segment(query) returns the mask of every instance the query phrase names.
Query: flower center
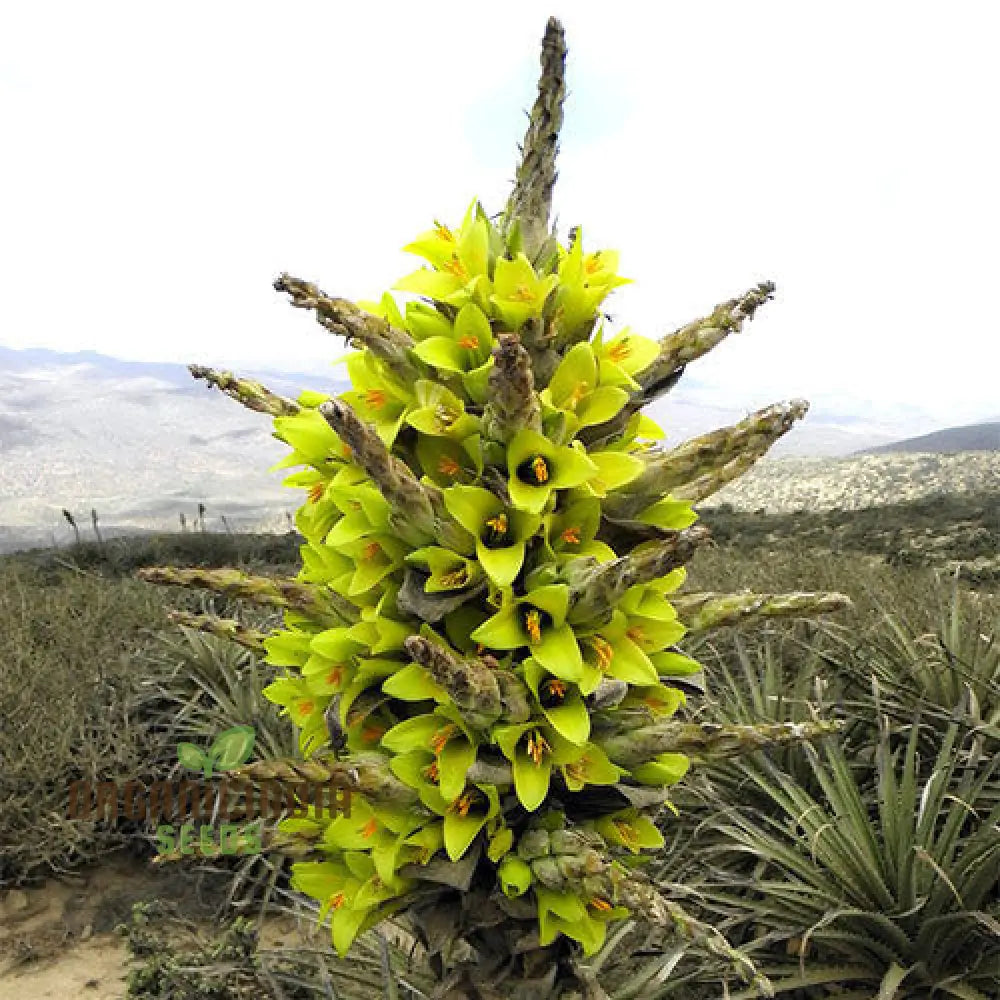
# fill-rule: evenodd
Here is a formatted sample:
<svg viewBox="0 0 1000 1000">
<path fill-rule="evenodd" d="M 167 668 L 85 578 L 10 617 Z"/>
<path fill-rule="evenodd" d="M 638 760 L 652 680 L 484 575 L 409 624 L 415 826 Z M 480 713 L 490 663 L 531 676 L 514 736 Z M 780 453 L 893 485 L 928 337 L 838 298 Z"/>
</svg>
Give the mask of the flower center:
<svg viewBox="0 0 1000 1000">
<path fill-rule="evenodd" d="M 581 541 L 581 529 L 576 526 L 572 526 L 565 529 L 560 535 L 560 539 L 567 544 L 574 545 L 579 545 Z"/>
<path fill-rule="evenodd" d="M 465 335 L 458 340 L 458 346 L 471 350 L 475 350 L 479 348 L 479 338 L 473 335 Z"/>
<path fill-rule="evenodd" d="M 325 489 L 325 484 L 322 482 L 317 482 L 308 490 L 308 498 L 310 503 L 317 503 L 322 499 Z"/>
<path fill-rule="evenodd" d="M 366 391 L 365 397 L 366 403 L 376 409 L 381 409 L 385 404 L 387 396 L 385 390 L 378 388 L 371 388 Z"/>
<path fill-rule="evenodd" d="M 557 707 L 564 702 L 568 691 L 567 684 L 558 678 L 553 678 L 544 683 L 541 688 L 541 692 L 540 701 L 544 708 L 550 708 Z"/>
<path fill-rule="evenodd" d="M 609 351 L 608 355 L 611 360 L 618 363 L 627 359 L 631 353 L 631 348 L 629 344 L 630 338 L 626 337 L 612 346 Z"/>
<path fill-rule="evenodd" d="M 625 821 L 617 820 L 612 822 L 618 834 L 627 846 L 637 848 L 639 845 L 639 839 L 637 830 L 631 825 Z"/>
<path fill-rule="evenodd" d="M 544 738 L 535 730 L 531 735 L 528 736 L 526 751 L 528 755 L 532 760 L 537 768 L 540 766 L 546 753 L 551 751 L 551 748 Z"/>
<path fill-rule="evenodd" d="M 550 469 L 546 459 L 540 455 L 535 455 L 520 464 L 517 469 L 518 478 L 523 482 L 532 486 L 542 486 L 550 480 Z"/>
<path fill-rule="evenodd" d="M 506 546 L 509 542 L 509 522 L 506 513 L 500 513 L 485 520 L 485 528 L 482 538 L 483 544 L 491 548 Z"/>
<path fill-rule="evenodd" d="M 606 900 L 600 897 L 595 897 L 589 901 L 588 906 L 601 912 L 608 912 L 613 909 L 612 904 Z"/>
<path fill-rule="evenodd" d="M 367 743 L 375 742 L 379 741 L 386 732 L 385 728 L 376 723 L 370 723 L 362 729 L 361 734 L 362 740 Z"/>
<path fill-rule="evenodd" d="M 343 668 L 341 665 L 337 665 L 329 672 L 326 678 L 328 684 L 332 686 L 338 687 L 342 684 L 343 676 Z"/>
<path fill-rule="evenodd" d="M 532 608 L 526 612 L 524 623 L 525 627 L 532 645 L 541 642 L 541 613 L 536 609 Z"/>
<path fill-rule="evenodd" d="M 440 730 L 436 732 L 431 741 L 431 747 L 436 756 L 441 753 L 448 742 L 457 731 L 457 727 L 453 724 L 448 724 Z"/>
<path fill-rule="evenodd" d="M 461 468 L 458 462 L 450 456 L 445 455 L 440 458 L 438 465 L 438 470 L 441 474 L 452 477 L 458 474 Z"/>
<path fill-rule="evenodd" d="M 468 568 L 464 566 L 441 576 L 440 581 L 441 585 L 449 589 L 457 589 L 464 586 L 468 583 Z"/>
<path fill-rule="evenodd" d="M 511 300 L 527 303 L 533 303 L 535 300 L 535 294 L 529 286 L 524 284 L 519 284 L 511 295 Z"/>
<path fill-rule="evenodd" d="M 435 233 L 438 238 L 447 242 L 454 242 L 454 235 L 448 227 L 440 223 L 435 223 Z"/>
<path fill-rule="evenodd" d="M 454 811 L 463 818 L 467 816 L 472 804 L 472 798 L 471 793 L 465 793 L 457 800 L 453 804 Z"/>
<path fill-rule="evenodd" d="M 467 280 L 469 276 L 466 267 L 459 258 L 457 254 L 453 254 L 452 258 L 442 266 L 443 270 L 463 280 Z"/>
<path fill-rule="evenodd" d="M 362 828 L 360 832 L 365 839 L 371 838 L 378 831 L 378 822 L 377 818 L 373 816 Z"/>
<path fill-rule="evenodd" d="M 614 651 L 610 643 L 599 636 L 594 636 L 591 641 L 593 647 L 596 655 L 598 668 L 603 672 L 607 672 L 614 658 Z"/>
<path fill-rule="evenodd" d="M 345 897 L 343 893 L 335 893 L 329 897 L 327 903 L 332 909 L 336 910 L 343 906 L 345 902 Z"/>
<path fill-rule="evenodd" d="M 423 771 L 424 777 L 430 782 L 437 783 L 439 779 L 439 769 L 437 761 L 435 760 Z"/>
<path fill-rule="evenodd" d="M 372 561 L 381 551 L 379 544 L 376 542 L 372 542 L 366 545 L 362 553 L 362 559 L 365 561 Z"/>
<path fill-rule="evenodd" d="M 456 420 L 458 416 L 455 410 L 443 404 L 438 404 L 435 409 L 435 417 L 438 424 L 443 430 L 449 429 Z"/>
</svg>

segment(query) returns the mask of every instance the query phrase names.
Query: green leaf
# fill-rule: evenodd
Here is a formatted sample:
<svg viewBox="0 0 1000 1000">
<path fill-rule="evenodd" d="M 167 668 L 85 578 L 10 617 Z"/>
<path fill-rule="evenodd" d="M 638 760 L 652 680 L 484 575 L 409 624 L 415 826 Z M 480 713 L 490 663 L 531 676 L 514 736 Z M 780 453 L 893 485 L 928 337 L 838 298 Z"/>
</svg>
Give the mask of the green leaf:
<svg viewBox="0 0 1000 1000">
<path fill-rule="evenodd" d="M 413 351 L 422 361 L 442 370 L 456 372 L 464 371 L 464 360 L 463 351 L 454 340 L 448 337 L 431 337 L 414 344 Z"/>
<path fill-rule="evenodd" d="M 513 845 L 513 831 L 508 826 L 503 826 L 490 838 L 487 854 L 490 860 L 496 863 L 510 851 Z"/>
<path fill-rule="evenodd" d="M 411 663 L 388 678 L 382 685 L 383 692 L 391 697 L 404 701 L 415 702 L 430 700 L 443 701 L 447 699 L 447 694 L 442 687 L 435 682 L 426 668 L 416 663 Z"/>
<path fill-rule="evenodd" d="M 688 527 L 698 520 L 698 515 L 691 509 L 690 502 L 665 498 L 645 509 L 639 516 L 637 520 L 664 530 L 682 530 Z"/>
<path fill-rule="evenodd" d="M 526 810 L 533 813 L 545 800 L 550 784 L 552 765 L 551 756 L 546 756 L 541 762 L 537 763 L 523 752 L 519 751 L 514 754 L 512 769 L 517 797 Z"/>
<path fill-rule="evenodd" d="M 630 396 L 626 391 L 616 387 L 603 386 L 596 389 L 582 400 L 576 411 L 576 415 L 582 427 L 597 425 L 613 419 L 620 411 Z"/>
<path fill-rule="evenodd" d="M 524 561 L 525 545 L 521 543 L 505 547 L 495 548 L 490 548 L 479 541 L 477 545 L 477 556 L 483 569 L 492 582 L 499 587 L 506 587 L 511 585 L 520 571 Z"/>
<path fill-rule="evenodd" d="M 544 629 L 541 642 L 531 647 L 534 658 L 552 674 L 561 679 L 573 682 L 582 678 L 583 662 L 579 646 L 571 625 L 565 624 L 557 628 Z"/>
<path fill-rule="evenodd" d="M 569 742 L 578 745 L 583 745 L 589 739 L 590 731 L 590 715 L 578 692 L 573 691 L 567 697 L 563 704 L 549 708 L 543 708 L 543 712 L 554 729 Z"/>
<path fill-rule="evenodd" d="M 255 737 L 255 731 L 253 727 L 246 725 L 240 725 L 229 729 L 220 734 L 213 743 L 209 752 L 214 759 L 217 769 L 225 771 L 234 769 L 247 761 L 252 753 Z"/>
<path fill-rule="evenodd" d="M 465 788 L 467 771 L 476 761 L 476 748 L 461 736 L 456 736 L 445 744 L 438 756 L 439 778 L 439 786 L 444 799 L 452 801 L 460 796 Z"/>
<path fill-rule="evenodd" d="M 486 823 L 486 816 L 468 814 L 462 817 L 458 812 L 450 811 L 445 814 L 443 821 L 444 845 L 449 858 L 455 863 L 463 857 L 475 838 Z"/>
<path fill-rule="evenodd" d="M 528 644 L 528 639 L 522 628 L 517 612 L 517 605 L 508 605 L 473 631 L 470 637 L 476 642 L 493 649 L 514 649 Z"/>
<path fill-rule="evenodd" d="M 184 768 L 194 771 L 202 771 L 207 767 L 211 770 L 211 759 L 202 749 L 192 743 L 182 742 L 177 745 L 177 754 L 179 762 Z"/>
</svg>

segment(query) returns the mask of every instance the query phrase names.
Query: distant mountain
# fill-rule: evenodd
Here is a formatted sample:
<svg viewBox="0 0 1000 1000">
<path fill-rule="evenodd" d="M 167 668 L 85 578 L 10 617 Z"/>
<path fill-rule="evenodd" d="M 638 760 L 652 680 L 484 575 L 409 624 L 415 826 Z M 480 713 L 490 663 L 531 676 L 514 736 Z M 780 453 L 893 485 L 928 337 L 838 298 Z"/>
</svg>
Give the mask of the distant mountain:
<svg viewBox="0 0 1000 1000">
<path fill-rule="evenodd" d="M 63 353 L 42 349 L 16 350 L 0 346 L 0 552 L 70 542 L 73 536 L 61 510 L 71 510 L 85 537 L 90 533 L 90 510 L 96 509 L 104 536 L 148 530 L 176 530 L 182 512 L 190 524 L 204 503 L 208 530 L 222 530 L 222 516 L 233 530 L 287 530 L 287 516 L 301 504 L 302 491 L 281 486 L 285 471 L 267 471 L 287 454 L 287 447 L 273 438 L 270 418 L 245 409 L 190 375 L 183 364 L 126 361 L 90 351 Z M 835 459 L 863 448 L 873 449 L 935 425 L 924 413 L 877 412 L 863 402 L 832 394 L 815 400 L 808 414 L 769 454 L 780 462 L 782 456 L 833 465 Z M 750 410 L 782 398 L 763 395 L 750 406 L 694 376 L 651 407 L 651 415 L 665 427 L 667 447 L 742 419 Z M 338 393 L 346 387 L 344 368 L 321 364 L 313 371 L 289 373 L 233 363 L 232 369 L 294 399 L 303 388 Z"/>
<path fill-rule="evenodd" d="M 854 454 L 923 453 L 953 454 L 960 452 L 985 451 L 1000 451 L 1000 420 L 957 427 L 948 428 L 911 438 L 867 448 Z"/>
</svg>

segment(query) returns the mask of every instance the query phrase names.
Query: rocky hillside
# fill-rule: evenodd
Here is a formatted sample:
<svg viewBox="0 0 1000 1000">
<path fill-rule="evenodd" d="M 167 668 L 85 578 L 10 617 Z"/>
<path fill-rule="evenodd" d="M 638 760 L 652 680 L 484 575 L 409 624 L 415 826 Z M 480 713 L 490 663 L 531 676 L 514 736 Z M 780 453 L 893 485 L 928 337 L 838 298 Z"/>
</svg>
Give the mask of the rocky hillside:
<svg viewBox="0 0 1000 1000">
<path fill-rule="evenodd" d="M 927 453 L 867 455 L 844 458 L 792 458 L 763 459 L 750 471 L 705 502 L 704 507 L 727 504 L 738 510 L 765 510 L 772 513 L 839 509 L 849 511 L 870 507 L 904 503 L 939 494 L 987 494 L 1000 492 L 1000 450 L 940 454 Z"/>
</svg>

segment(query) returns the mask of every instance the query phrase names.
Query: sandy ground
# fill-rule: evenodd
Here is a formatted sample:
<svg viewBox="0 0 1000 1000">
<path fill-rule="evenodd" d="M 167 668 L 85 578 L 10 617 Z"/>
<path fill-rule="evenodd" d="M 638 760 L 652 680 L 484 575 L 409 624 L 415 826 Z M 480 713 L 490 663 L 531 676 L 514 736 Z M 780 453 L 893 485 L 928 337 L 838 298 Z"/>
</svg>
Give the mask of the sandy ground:
<svg viewBox="0 0 1000 1000">
<path fill-rule="evenodd" d="M 157 868 L 133 858 L 116 857 L 80 873 L 52 879 L 38 887 L 0 891 L 0 1000 L 66 1000 L 79 997 L 88 1000 L 120 1000 L 124 998 L 127 954 L 124 939 L 113 928 L 128 919 L 135 901 L 178 897 L 178 887 L 191 886 L 191 880 L 177 877 L 177 869 Z M 268 948 L 301 943 L 304 937 L 290 918 L 269 918 L 260 939 Z"/>
</svg>

